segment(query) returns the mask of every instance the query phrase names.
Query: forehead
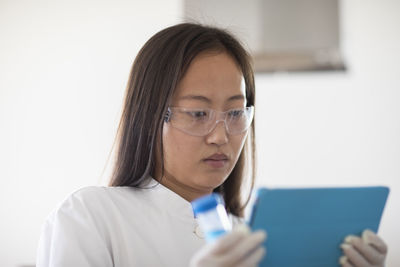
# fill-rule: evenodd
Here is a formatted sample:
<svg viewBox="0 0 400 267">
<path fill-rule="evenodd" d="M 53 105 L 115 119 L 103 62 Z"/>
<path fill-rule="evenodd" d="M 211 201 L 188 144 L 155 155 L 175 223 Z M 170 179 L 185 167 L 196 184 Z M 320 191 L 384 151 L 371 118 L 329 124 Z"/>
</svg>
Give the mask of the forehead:
<svg viewBox="0 0 400 267">
<path fill-rule="evenodd" d="M 208 52 L 206 53 L 202 53 L 195 57 L 180 82 L 179 82 L 174 95 L 174 101 L 184 98 L 189 95 L 199 96 L 203 96 L 213 101 L 217 101 L 227 99 L 235 95 L 242 95 L 245 100 L 245 85 L 242 73 L 237 63 L 230 55 L 225 52 Z"/>
</svg>

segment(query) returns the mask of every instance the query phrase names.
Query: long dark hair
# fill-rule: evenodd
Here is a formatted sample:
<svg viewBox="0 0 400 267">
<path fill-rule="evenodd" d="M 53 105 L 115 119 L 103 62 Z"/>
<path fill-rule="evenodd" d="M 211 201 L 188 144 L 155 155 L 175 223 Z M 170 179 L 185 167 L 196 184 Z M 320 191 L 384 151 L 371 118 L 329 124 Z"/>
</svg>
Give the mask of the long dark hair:
<svg viewBox="0 0 400 267">
<path fill-rule="evenodd" d="M 156 157 L 160 158 L 162 172 L 164 168 L 163 163 L 162 134 L 164 117 L 177 85 L 185 73 L 193 59 L 201 52 L 215 51 L 228 53 L 237 63 L 241 70 L 245 80 L 247 105 L 255 105 L 255 96 L 254 75 L 250 61 L 250 57 L 241 44 L 229 33 L 225 30 L 212 27 L 189 23 L 183 23 L 162 30 L 149 39 L 139 52 L 133 64 L 126 90 L 123 109 L 116 140 L 115 164 L 109 186 L 125 186 L 140 187 L 150 176 L 154 175 L 156 163 Z M 255 167 L 255 141 L 254 122 L 253 120 L 245 145 L 233 170 L 225 182 L 213 191 L 221 193 L 224 198 L 227 210 L 237 216 L 243 216 L 243 210 L 249 199 L 249 196 L 243 205 L 241 193 L 245 179 L 246 173 L 250 174 L 250 189 L 254 187 Z"/>
</svg>

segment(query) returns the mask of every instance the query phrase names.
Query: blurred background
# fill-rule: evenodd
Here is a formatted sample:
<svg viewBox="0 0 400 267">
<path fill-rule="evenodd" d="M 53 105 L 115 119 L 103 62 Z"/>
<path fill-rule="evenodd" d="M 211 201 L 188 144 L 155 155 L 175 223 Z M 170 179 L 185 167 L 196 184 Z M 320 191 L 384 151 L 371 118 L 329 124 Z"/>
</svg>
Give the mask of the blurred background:
<svg viewBox="0 0 400 267">
<path fill-rule="evenodd" d="M 256 69 L 258 177 L 257 185 L 277 187 L 387 185 L 391 191 L 381 224 L 380 234 L 389 245 L 388 266 L 400 266 L 400 235 L 398 229 L 400 218 L 400 30 L 400 1 L 394 0 L 299 1 L 287 0 L 228 1 L 138 0 L 84 0 L 0 0 L 0 260 L 0 266 L 24 266 L 34 264 L 41 226 L 49 213 L 71 192 L 83 186 L 107 184 L 110 162 L 108 158 L 112 147 L 122 105 L 123 96 L 131 65 L 139 49 L 153 34 L 166 27 L 186 20 L 205 22 L 229 29 L 238 36 L 253 55 Z"/>
</svg>

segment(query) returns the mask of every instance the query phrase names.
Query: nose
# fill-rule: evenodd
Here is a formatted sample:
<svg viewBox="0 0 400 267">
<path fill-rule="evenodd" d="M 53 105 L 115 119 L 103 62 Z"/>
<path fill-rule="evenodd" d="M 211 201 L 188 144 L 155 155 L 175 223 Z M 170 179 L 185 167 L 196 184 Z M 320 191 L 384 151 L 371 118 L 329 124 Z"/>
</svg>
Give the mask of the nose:
<svg viewBox="0 0 400 267">
<path fill-rule="evenodd" d="M 227 143 L 229 139 L 228 138 L 227 128 L 225 120 L 219 120 L 218 122 L 217 120 L 215 127 L 206 137 L 206 142 L 209 144 L 214 144 L 219 145 L 219 146 Z"/>
</svg>

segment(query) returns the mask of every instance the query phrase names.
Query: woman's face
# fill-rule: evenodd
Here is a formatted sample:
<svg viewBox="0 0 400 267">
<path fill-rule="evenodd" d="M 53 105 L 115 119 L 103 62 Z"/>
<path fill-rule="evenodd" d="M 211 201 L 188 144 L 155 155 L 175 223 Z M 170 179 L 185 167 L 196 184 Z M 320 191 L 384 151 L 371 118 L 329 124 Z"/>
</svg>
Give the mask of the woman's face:
<svg viewBox="0 0 400 267">
<path fill-rule="evenodd" d="M 186 199 L 190 201 L 205 194 L 211 193 L 213 189 L 221 185 L 228 177 L 236 163 L 243 147 L 248 132 L 232 135 L 228 134 L 223 121 L 219 121 L 211 132 L 203 136 L 195 136 L 187 133 L 173 126 L 172 122 L 165 122 L 163 132 L 164 165 L 165 173 L 161 183 Z M 246 107 L 246 97 L 243 76 L 239 68 L 231 56 L 226 53 L 209 52 L 200 54 L 192 61 L 185 75 L 178 85 L 170 107 L 174 107 L 202 109 L 211 109 L 222 112 L 233 109 Z"/>
</svg>

